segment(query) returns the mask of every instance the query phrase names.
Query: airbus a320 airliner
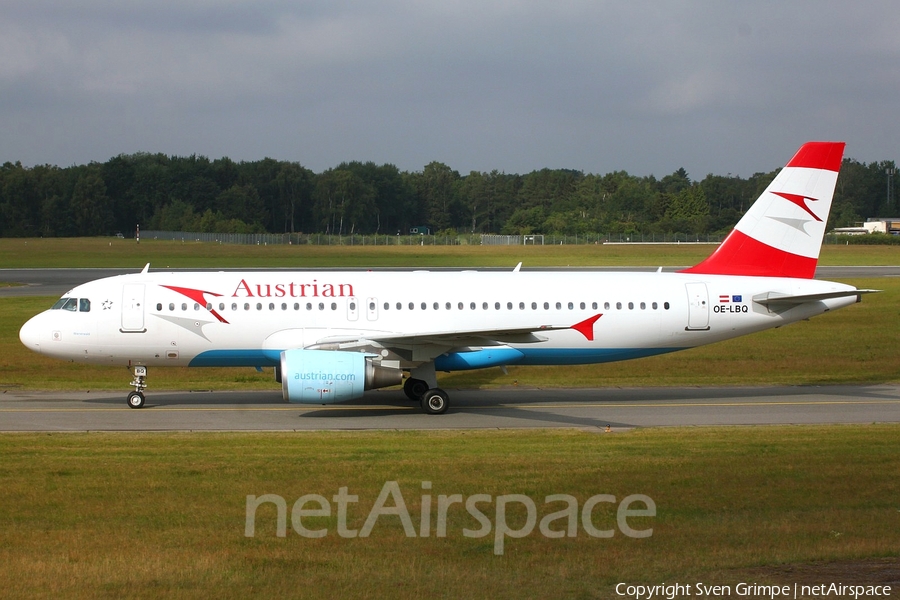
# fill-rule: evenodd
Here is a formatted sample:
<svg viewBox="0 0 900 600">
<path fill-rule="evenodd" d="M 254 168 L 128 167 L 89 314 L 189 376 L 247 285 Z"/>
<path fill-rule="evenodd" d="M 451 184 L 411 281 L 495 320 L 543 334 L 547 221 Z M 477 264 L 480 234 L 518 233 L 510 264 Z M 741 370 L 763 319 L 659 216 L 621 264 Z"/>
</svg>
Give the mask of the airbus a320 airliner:
<svg viewBox="0 0 900 600">
<path fill-rule="evenodd" d="M 438 386 L 436 372 L 522 365 L 573 365 L 633 359 L 686 349 L 792 323 L 858 302 L 866 291 L 848 285 L 813 279 L 845 145 L 840 142 L 809 142 L 799 149 L 714 253 L 698 265 L 676 272 L 523 272 L 517 268 L 507 272 L 303 272 L 150 272 L 148 265 L 139 273 L 99 279 L 76 287 L 20 328 L 20 341 L 31 350 L 57 358 L 88 363 L 126 365 L 133 370 L 133 390 L 126 399 L 130 408 L 144 407 L 148 368 L 167 366 L 272 366 L 287 402 L 326 404 L 360 398 L 366 390 L 402 384 L 404 392 L 428 414 L 441 414 L 449 408 L 449 395 Z"/>
</svg>

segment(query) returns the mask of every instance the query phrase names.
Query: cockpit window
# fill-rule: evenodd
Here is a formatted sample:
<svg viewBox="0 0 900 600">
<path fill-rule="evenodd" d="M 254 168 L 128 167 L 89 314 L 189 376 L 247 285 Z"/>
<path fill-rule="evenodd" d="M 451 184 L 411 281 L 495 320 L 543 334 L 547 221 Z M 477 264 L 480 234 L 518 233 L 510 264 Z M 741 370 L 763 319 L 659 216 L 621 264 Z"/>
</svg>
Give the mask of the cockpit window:
<svg viewBox="0 0 900 600">
<path fill-rule="evenodd" d="M 76 298 L 62 297 L 51 308 L 51 310 L 65 310 L 73 312 L 79 311 L 82 312 L 90 312 L 91 307 L 91 303 L 89 299 L 85 298 L 78 299 Z"/>
<path fill-rule="evenodd" d="M 54 304 L 51 308 L 51 310 L 61 310 L 76 311 L 78 307 L 78 300 L 75 298 L 71 298 L 63 297 Z"/>
</svg>

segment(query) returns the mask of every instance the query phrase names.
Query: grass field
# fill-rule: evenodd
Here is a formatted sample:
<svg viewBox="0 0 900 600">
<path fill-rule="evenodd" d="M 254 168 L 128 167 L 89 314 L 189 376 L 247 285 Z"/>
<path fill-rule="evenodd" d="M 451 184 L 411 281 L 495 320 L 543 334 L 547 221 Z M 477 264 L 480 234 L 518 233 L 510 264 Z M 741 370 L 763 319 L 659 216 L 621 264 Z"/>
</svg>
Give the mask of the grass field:
<svg viewBox="0 0 900 600">
<path fill-rule="evenodd" d="M 3 597 L 129 598 L 174 597 L 518 598 L 523 597 L 612 598 L 616 583 L 789 583 L 801 564 L 836 564 L 827 583 L 853 580 L 856 560 L 876 569 L 900 569 L 900 426 L 858 426 L 649 429 L 607 435 L 580 431 L 372 432 L 277 434 L 0 434 L 0 579 Z M 900 381 L 900 279 L 845 280 L 854 286 L 884 289 L 856 305 L 805 322 L 698 349 L 637 361 L 570 368 L 511 368 L 506 376 L 497 369 L 442 375 L 441 386 L 591 386 L 808 384 Z M 446 247 L 339 248 L 255 247 L 151 243 L 105 240 L 26 240 L 0 240 L 0 266 L 110 266 L 139 268 L 149 260 L 156 266 L 512 266 L 521 259 L 528 265 L 687 265 L 709 254 L 710 246 L 650 246 L 510 248 Z M 380 517 L 370 537 L 346 539 L 336 535 L 336 517 L 305 517 L 304 525 L 329 531 L 322 539 L 303 538 L 290 528 L 291 505 L 306 493 L 331 499 L 344 486 L 360 500 L 350 505 L 348 527 L 359 530 L 386 481 L 397 481 L 417 532 L 421 530 L 422 494 L 431 494 L 434 512 L 440 495 L 521 494 L 535 501 L 539 520 L 562 505 L 543 505 L 547 494 L 570 494 L 581 505 L 594 494 L 650 496 L 658 514 L 628 521 L 634 528 L 654 528 L 647 539 L 589 537 L 579 520 L 575 538 L 549 539 L 535 530 L 522 539 L 505 539 L 503 555 L 494 555 L 496 527 L 484 538 L 465 537 L 461 531 L 480 526 L 459 504 L 448 512 L 447 537 L 437 538 L 433 511 L 429 537 L 407 537 L 398 516 Z M 131 375 L 123 368 L 105 368 L 54 361 L 22 350 L 16 331 L 27 318 L 52 304 L 53 298 L 0 299 L 0 389 L 126 389 Z M 160 369 L 152 373 L 150 393 L 155 389 L 219 389 L 275 387 L 271 374 L 245 369 Z M 896 247 L 825 247 L 821 264 L 900 264 Z M 269 504 L 258 511 L 255 537 L 245 537 L 246 495 L 276 494 L 287 500 L 287 536 L 275 536 L 275 509 Z M 599 504 L 591 521 L 600 529 L 615 527 L 614 504 Z M 526 521 L 522 505 L 512 505 L 506 521 L 515 529 Z M 497 523 L 494 500 L 481 507 L 493 525 Z"/>
<path fill-rule="evenodd" d="M 616 582 L 737 584 L 754 567 L 899 555 L 900 543 L 900 427 L 868 426 L 662 429 L 609 434 L 562 431 L 252 434 L 73 434 L 0 436 L 0 574 L 4 597 L 125 598 L 169 597 L 516 598 L 613 598 Z M 628 526 L 653 533 L 645 539 L 626 538 L 616 527 L 615 504 L 598 505 L 590 518 L 596 528 L 616 531 L 610 539 L 590 537 L 579 519 L 575 537 L 551 539 L 535 531 L 521 539 L 505 538 L 502 555 L 495 555 L 496 497 L 518 493 L 535 501 L 539 520 L 565 505 L 544 503 L 549 494 L 570 494 L 581 505 L 594 494 L 612 494 L 618 502 L 630 494 L 645 494 L 656 504 L 656 517 L 631 517 Z M 304 494 L 319 494 L 331 502 L 342 486 L 359 501 L 348 505 L 347 528 L 359 531 L 387 481 L 397 481 L 416 536 L 407 538 L 398 515 L 379 516 L 369 537 L 343 538 L 337 534 L 336 507 L 329 517 L 306 517 L 301 524 L 310 529 L 327 529 L 325 538 L 303 538 L 291 528 L 290 506 Z M 487 494 L 493 498 L 479 507 L 493 526 L 486 537 L 464 537 L 463 529 L 479 530 L 479 523 L 458 503 L 447 512 L 446 537 L 436 537 L 437 496 Z M 262 506 L 256 514 L 254 537 L 245 537 L 247 495 L 277 494 L 285 499 L 288 513 L 287 536 L 277 537 L 274 505 Z M 524 505 L 511 503 L 505 521 L 512 530 L 526 527 Z M 422 494 L 431 495 L 430 535 L 421 537 Z M 756 573 L 756 582 L 781 583 L 785 580 Z M 565 530 L 567 520 L 553 522 L 550 530 Z"/>
<path fill-rule="evenodd" d="M 392 267 L 513 267 L 521 260 L 526 267 L 554 266 L 686 266 L 698 263 L 713 251 L 715 245 L 586 245 L 530 246 L 336 246 L 293 245 L 252 246 L 189 242 L 136 241 L 114 238 L 69 238 L 18 239 L 2 238 L 0 242 L 0 268 L 73 267 L 114 267 L 139 269 L 149 262 L 153 268 L 219 267 Z M 828 245 L 823 247 L 820 264 L 837 266 L 856 265 L 900 265 L 900 246 L 840 246 Z"/>
</svg>

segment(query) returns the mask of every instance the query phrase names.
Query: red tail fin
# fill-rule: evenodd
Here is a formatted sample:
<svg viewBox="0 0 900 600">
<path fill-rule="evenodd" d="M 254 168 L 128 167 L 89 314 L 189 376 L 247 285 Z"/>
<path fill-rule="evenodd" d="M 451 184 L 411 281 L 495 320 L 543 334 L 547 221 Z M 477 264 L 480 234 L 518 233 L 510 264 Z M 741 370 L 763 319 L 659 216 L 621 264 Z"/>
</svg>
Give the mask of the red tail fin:
<svg viewBox="0 0 900 600">
<path fill-rule="evenodd" d="M 683 271 L 690 273 L 809 278 L 814 275 L 845 145 L 843 142 L 809 142 L 800 149 L 751 207 L 716 251 L 701 263 Z"/>
</svg>

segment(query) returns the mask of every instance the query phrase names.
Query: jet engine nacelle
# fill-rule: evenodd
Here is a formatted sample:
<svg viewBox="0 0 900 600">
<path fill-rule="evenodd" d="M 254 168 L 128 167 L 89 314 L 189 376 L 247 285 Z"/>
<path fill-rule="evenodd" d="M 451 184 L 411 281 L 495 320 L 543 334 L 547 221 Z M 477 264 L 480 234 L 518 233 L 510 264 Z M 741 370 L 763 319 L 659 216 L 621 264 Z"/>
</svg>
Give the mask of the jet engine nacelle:
<svg viewBox="0 0 900 600">
<path fill-rule="evenodd" d="M 360 353 L 337 351 L 309 350 L 296 349 L 282 352 L 280 370 L 284 399 L 289 402 L 317 404 L 327 404 L 361 397 L 366 390 L 396 385 L 402 383 L 402 371 L 398 368 L 389 368 L 376 363 L 371 356 Z"/>
</svg>

